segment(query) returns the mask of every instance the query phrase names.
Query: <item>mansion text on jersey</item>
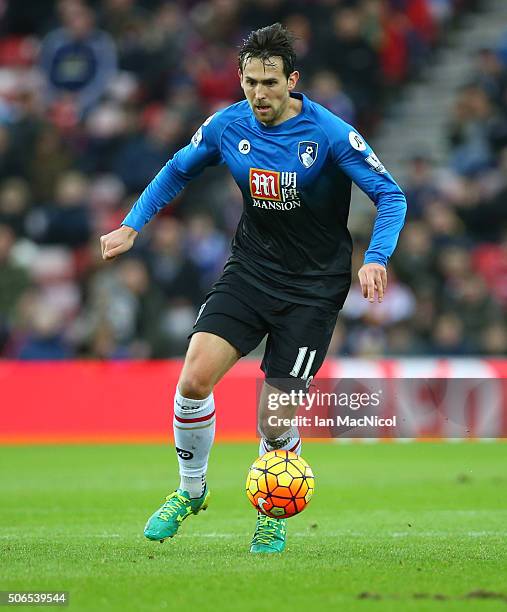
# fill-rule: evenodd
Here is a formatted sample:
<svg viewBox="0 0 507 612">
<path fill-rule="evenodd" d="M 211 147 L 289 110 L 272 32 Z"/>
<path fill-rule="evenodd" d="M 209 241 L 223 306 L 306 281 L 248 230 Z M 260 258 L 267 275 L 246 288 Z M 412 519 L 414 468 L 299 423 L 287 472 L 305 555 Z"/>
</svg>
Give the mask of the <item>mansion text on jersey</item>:
<svg viewBox="0 0 507 612">
<path fill-rule="evenodd" d="M 291 201 L 285 202 L 269 201 L 254 199 L 253 197 L 252 201 L 253 207 L 256 207 L 268 210 L 291 210 L 295 208 L 299 208 L 301 205 L 301 201 Z"/>
<path fill-rule="evenodd" d="M 297 188 L 297 172 L 284 172 L 255 168 L 250 168 L 250 194 L 252 198 L 253 207 L 269 210 L 281 210 L 286 211 L 301 207 L 301 200 Z"/>
</svg>

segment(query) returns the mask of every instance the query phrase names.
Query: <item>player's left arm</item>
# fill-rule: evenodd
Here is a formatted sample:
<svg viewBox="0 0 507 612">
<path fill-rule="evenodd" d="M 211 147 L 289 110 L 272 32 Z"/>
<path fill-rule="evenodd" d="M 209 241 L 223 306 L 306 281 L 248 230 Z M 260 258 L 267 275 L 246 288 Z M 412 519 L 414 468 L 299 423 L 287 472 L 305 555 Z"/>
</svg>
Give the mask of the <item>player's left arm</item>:
<svg viewBox="0 0 507 612">
<path fill-rule="evenodd" d="M 406 209 L 406 200 L 403 192 L 366 142 L 353 128 L 344 124 L 347 128 L 340 127 L 339 136 L 332 145 L 336 162 L 361 190 L 367 194 L 377 207 L 377 214 L 370 243 L 364 258 L 364 263 L 358 273 L 363 296 L 371 302 L 375 302 L 375 290 L 379 301 L 382 302 L 387 286 L 387 263 L 395 248 L 405 219 Z"/>
</svg>

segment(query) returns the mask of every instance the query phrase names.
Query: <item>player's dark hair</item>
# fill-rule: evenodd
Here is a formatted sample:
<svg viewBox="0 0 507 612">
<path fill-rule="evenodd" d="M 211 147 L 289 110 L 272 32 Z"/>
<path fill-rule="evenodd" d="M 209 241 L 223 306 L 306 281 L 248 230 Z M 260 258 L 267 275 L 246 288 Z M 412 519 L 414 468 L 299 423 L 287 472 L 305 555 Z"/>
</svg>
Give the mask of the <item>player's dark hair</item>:
<svg viewBox="0 0 507 612">
<path fill-rule="evenodd" d="M 276 23 L 251 32 L 243 42 L 239 52 L 239 68 L 242 72 L 246 61 L 253 58 L 259 59 L 266 65 L 271 65 L 270 59 L 277 56 L 282 58 L 284 74 L 288 77 L 295 69 L 296 54 L 294 48 L 294 37 L 292 33 L 279 23 Z"/>
</svg>

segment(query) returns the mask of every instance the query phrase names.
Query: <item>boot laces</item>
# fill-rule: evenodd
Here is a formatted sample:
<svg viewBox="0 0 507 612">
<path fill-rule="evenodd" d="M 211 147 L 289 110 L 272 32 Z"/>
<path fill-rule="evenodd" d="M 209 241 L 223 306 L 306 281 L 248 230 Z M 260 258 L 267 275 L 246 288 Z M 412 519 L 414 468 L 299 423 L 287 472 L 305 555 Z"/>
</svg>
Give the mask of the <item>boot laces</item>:
<svg viewBox="0 0 507 612">
<path fill-rule="evenodd" d="M 167 521 L 175 515 L 179 515 L 182 509 L 188 512 L 189 500 L 176 491 L 166 497 L 166 500 L 162 507 L 159 514 L 159 518 L 162 520 Z"/>
<path fill-rule="evenodd" d="M 253 539 L 253 544 L 270 544 L 281 535 L 283 535 L 283 525 L 279 519 L 275 519 L 259 513 L 256 528 Z"/>
</svg>

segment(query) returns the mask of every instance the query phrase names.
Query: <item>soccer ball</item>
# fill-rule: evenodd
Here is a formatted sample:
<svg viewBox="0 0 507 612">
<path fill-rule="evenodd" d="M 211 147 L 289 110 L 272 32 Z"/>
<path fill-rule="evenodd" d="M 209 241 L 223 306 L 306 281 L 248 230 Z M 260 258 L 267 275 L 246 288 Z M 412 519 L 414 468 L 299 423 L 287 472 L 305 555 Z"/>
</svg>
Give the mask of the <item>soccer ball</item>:
<svg viewBox="0 0 507 612">
<path fill-rule="evenodd" d="M 274 450 L 265 454 L 253 463 L 248 474 L 246 484 L 246 493 L 253 506 L 259 511 L 268 516 L 275 518 L 288 518 L 304 510 L 311 498 L 314 491 L 314 475 L 309 465 L 303 458 L 292 452 L 284 450 Z"/>
</svg>

